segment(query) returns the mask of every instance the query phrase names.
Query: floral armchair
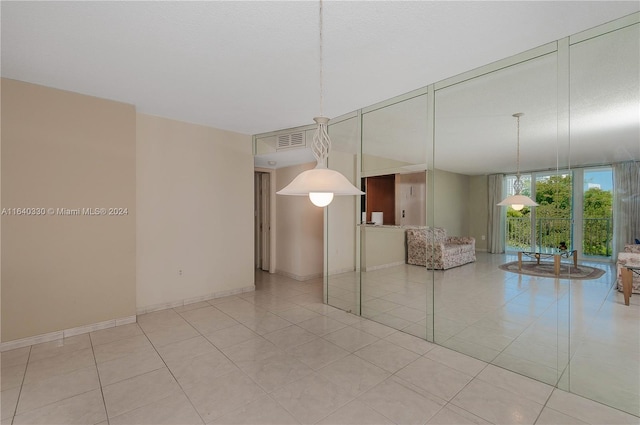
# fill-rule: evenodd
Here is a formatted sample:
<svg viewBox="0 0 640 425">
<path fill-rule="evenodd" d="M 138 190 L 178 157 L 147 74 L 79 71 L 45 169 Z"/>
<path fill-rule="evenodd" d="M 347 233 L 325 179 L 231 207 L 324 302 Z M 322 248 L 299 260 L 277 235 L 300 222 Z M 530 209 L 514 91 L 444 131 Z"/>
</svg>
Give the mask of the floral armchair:
<svg viewBox="0 0 640 425">
<path fill-rule="evenodd" d="M 459 266 L 476 261 L 475 246 L 475 238 L 471 237 L 447 237 L 445 228 L 421 228 L 419 229 L 409 229 L 406 231 L 407 241 L 407 263 L 415 265 L 425 266 L 430 269 L 435 269 L 444 270 Z"/>
<path fill-rule="evenodd" d="M 617 266 L 617 287 L 618 291 L 622 291 L 622 266 L 628 264 L 632 264 L 640 266 L 640 244 L 627 244 L 622 252 L 618 253 Z M 632 283 L 632 293 L 640 294 L 640 276 L 634 273 Z"/>
</svg>

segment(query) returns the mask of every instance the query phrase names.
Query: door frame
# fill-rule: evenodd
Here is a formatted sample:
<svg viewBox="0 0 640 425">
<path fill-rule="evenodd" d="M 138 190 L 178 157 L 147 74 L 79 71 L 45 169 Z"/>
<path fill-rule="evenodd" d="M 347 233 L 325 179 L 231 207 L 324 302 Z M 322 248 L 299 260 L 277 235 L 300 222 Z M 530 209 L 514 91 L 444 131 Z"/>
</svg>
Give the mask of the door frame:
<svg viewBox="0 0 640 425">
<path fill-rule="evenodd" d="M 277 244 L 276 237 L 276 205 L 277 201 L 276 192 L 276 170 L 267 168 L 255 167 L 254 170 L 254 176 L 258 173 L 268 173 L 270 182 L 269 199 L 269 260 L 268 273 L 275 273 L 276 267 L 276 248 Z M 255 183 L 258 179 L 254 178 L 254 185 L 255 199 L 259 199 L 258 194 L 261 189 L 260 185 L 256 184 Z M 255 255 L 260 255 L 260 246 L 254 246 Z M 256 236 L 253 240 L 255 245 L 260 239 Z M 254 212 L 254 216 L 258 213 L 258 208 L 256 207 Z M 256 226 L 254 226 L 254 232 L 258 232 Z M 258 259 L 256 258 L 255 263 L 258 264 Z"/>
</svg>

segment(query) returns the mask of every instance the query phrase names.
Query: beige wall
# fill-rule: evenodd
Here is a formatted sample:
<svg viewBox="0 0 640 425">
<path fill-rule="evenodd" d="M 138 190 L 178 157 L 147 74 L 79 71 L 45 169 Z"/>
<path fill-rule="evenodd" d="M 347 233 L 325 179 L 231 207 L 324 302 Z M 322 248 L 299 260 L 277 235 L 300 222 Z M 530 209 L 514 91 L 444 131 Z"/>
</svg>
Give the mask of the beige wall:
<svg viewBox="0 0 640 425">
<path fill-rule="evenodd" d="M 440 170 L 436 170 L 434 177 L 434 218 L 435 226 L 445 228 L 448 236 L 465 236 L 469 235 L 469 223 L 468 219 L 469 197 L 469 176 Z"/>
<path fill-rule="evenodd" d="M 476 241 L 476 250 L 487 251 L 487 240 L 486 240 L 488 225 L 488 176 L 469 176 L 469 195 L 468 210 L 469 236 L 475 237 Z M 484 240 L 481 238 L 485 236 Z"/>
<path fill-rule="evenodd" d="M 2 216 L 2 338 L 3 342 L 128 316 L 135 315 L 135 269 L 136 243 L 135 108 L 129 105 L 2 78 L 2 152 L 1 156 L 2 208 L 127 208 L 127 215 L 111 216 L 68 215 L 48 214 L 44 216 Z"/>
<path fill-rule="evenodd" d="M 254 286 L 253 159 L 250 136 L 142 114 L 137 114 L 137 198 L 138 212 L 137 235 L 137 307 L 141 309 L 248 288 Z"/>
<path fill-rule="evenodd" d="M 300 280 L 304 280 L 321 276 L 324 258 L 323 253 L 323 208 L 315 207 L 306 196 L 287 196 L 277 195 L 276 200 L 276 272 Z M 281 168 L 276 171 L 276 189 L 279 190 L 283 188 L 289 183 L 301 172 L 315 167 L 315 162 L 299 165 Z"/>
</svg>

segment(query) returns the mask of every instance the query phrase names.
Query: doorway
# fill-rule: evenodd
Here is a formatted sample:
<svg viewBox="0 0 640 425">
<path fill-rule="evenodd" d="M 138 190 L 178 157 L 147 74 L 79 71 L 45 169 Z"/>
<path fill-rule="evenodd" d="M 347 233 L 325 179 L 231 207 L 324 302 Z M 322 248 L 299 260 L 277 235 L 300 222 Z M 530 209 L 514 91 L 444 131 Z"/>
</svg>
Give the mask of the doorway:
<svg viewBox="0 0 640 425">
<path fill-rule="evenodd" d="M 255 184 L 255 211 L 254 215 L 255 229 L 255 268 L 270 272 L 270 259 L 271 255 L 270 248 L 271 241 L 270 232 L 271 228 L 270 224 L 271 218 L 271 175 L 267 172 L 254 172 Z"/>
</svg>

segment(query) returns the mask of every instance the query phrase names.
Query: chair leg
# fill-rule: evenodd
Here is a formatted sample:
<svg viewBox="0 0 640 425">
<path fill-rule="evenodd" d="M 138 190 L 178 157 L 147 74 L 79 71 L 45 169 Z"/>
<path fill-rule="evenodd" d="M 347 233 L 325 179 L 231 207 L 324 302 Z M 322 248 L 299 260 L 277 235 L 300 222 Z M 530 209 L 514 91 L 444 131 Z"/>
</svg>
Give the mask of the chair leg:
<svg viewBox="0 0 640 425">
<path fill-rule="evenodd" d="M 632 283 L 633 275 L 632 271 L 623 266 L 621 269 L 622 284 L 623 288 L 624 301 L 626 306 L 630 305 L 629 304 L 629 298 L 631 297 L 632 289 Z"/>
</svg>

